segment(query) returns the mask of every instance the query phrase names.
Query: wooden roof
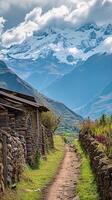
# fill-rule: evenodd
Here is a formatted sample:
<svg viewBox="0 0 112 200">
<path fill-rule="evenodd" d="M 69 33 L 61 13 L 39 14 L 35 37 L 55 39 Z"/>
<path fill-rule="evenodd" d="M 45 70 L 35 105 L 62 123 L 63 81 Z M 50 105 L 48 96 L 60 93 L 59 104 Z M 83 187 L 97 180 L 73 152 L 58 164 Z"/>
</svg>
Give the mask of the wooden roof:
<svg viewBox="0 0 112 200">
<path fill-rule="evenodd" d="M 28 100 L 28 96 L 26 95 L 21 94 L 19 93 L 19 96 L 16 94 L 18 94 L 18 93 L 15 93 L 12 91 L 10 91 L 0 88 L 0 96 L 3 96 L 10 99 L 9 101 L 11 101 L 15 102 L 13 101 L 17 102 L 15 101 L 22 103 L 32 106 L 37 108 L 41 111 L 48 111 L 48 108 L 42 105 L 38 104 L 35 100 L 33 101 Z M 25 97 L 23 98 L 23 95 Z M 22 96 L 21 98 L 20 96 L 21 96 Z"/>
<path fill-rule="evenodd" d="M 8 108 L 19 111 L 24 112 L 23 110 L 17 107 L 10 105 L 2 103 L 0 103 L 0 109 L 2 107 L 4 111 L 6 106 L 7 109 Z M 4 106 L 4 107 L 3 108 L 3 106 Z"/>
<path fill-rule="evenodd" d="M 0 104 L 0 110 L 5 110 L 5 107 L 2 107 L 4 106 Z"/>
</svg>

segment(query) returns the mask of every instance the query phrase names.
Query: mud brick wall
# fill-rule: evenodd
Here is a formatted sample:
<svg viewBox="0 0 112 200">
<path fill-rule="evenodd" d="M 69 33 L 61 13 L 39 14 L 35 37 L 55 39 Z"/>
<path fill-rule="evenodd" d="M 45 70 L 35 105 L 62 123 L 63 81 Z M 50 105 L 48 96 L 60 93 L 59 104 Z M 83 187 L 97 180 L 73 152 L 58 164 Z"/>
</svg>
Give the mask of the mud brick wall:
<svg viewBox="0 0 112 200">
<path fill-rule="evenodd" d="M 91 163 L 93 169 L 95 174 L 96 174 L 96 177 L 98 184 L 99 187 L 101 200 L 112 200 L 112 160 L 107 157 L 105 153 L 101 150 L 100 150 L 98 146 L 99 144 L 91 135 L 90 133 L 89 135 L 89 130 L 80 132 L 79 139 L 82 145 L 85 150 L 89 155 Z"/>
</svg>

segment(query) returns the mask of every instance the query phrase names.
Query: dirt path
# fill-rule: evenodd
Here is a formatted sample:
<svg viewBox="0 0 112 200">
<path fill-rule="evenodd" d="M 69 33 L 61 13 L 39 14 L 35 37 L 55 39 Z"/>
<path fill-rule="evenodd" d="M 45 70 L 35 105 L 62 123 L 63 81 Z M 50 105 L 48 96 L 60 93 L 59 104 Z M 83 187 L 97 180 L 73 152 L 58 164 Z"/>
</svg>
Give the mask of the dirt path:
<svg viewBox="0 0 112 200">
<path fill-rule="evenodd" d="M 52 185 L 49 187 L 47 197 L 46 196 L 45 200 L 79 200 L 79 198 L 75 196 L 75 192 L 76 184 L 78 179 L 79 171 L 79 166 L 80 164 L 77 157 L 76 152 L 75 154 L 74 149 L 68 146 L 66 148 L 66 152 L 65 157 L 62 164 L 58 174 Z"/>
</svg>

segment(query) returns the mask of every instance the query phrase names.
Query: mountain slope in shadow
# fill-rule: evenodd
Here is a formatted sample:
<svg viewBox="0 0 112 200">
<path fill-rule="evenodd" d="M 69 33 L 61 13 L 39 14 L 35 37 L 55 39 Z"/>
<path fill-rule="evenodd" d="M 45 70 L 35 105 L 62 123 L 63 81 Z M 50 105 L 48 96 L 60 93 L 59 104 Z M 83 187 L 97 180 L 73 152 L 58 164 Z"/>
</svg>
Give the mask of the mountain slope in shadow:
<svg viewBox="0 0 112 200">
<path fill-rule="evenodd" d="M 62 131 L 72 131 L 72 132 L 77 130 L 77 124 L 78 124 L 82 121 L 82 117 L 78 115 L 67 107 L 64 104 L 50 99 L 41 94 L 35 89 L 27 83 L 24 81 L 13 72 L 9 69 L 3 61 L 0 61 L 0 88 L 2 88 L 16 92 L 25 94 L 31 96 L 35 97 L 36 100 L 48 107 L 52 110 L 58 115 L 61 116 L 62 120 L 62 121 L 58 130 L 61 132 Z"/>
</svg>

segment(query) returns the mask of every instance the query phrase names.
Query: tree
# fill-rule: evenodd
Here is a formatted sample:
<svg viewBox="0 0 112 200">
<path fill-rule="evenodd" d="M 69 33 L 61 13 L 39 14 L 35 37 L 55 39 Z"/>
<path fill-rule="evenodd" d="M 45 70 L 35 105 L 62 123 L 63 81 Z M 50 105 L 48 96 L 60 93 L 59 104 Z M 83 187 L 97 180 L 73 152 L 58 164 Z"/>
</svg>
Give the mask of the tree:
<svg viewBox="0 0 112 200">
<path fill-rule="evenodd" d="M 52 111 L 47 111 L 49 112 L 42 112 L 41 115 L 41 120 L 43 125 L 47 128 L 53 132 L 57 129 L 60 122 L 61 122 L 61 118 L 55 115 Z"/>
<path fill-rule="evenodd" d="M 100 119 L 100 124 L 104 126 L 105 126 L 107 122 L 107 118 L 106 114 L 103 114 Z"/>
</svg>

